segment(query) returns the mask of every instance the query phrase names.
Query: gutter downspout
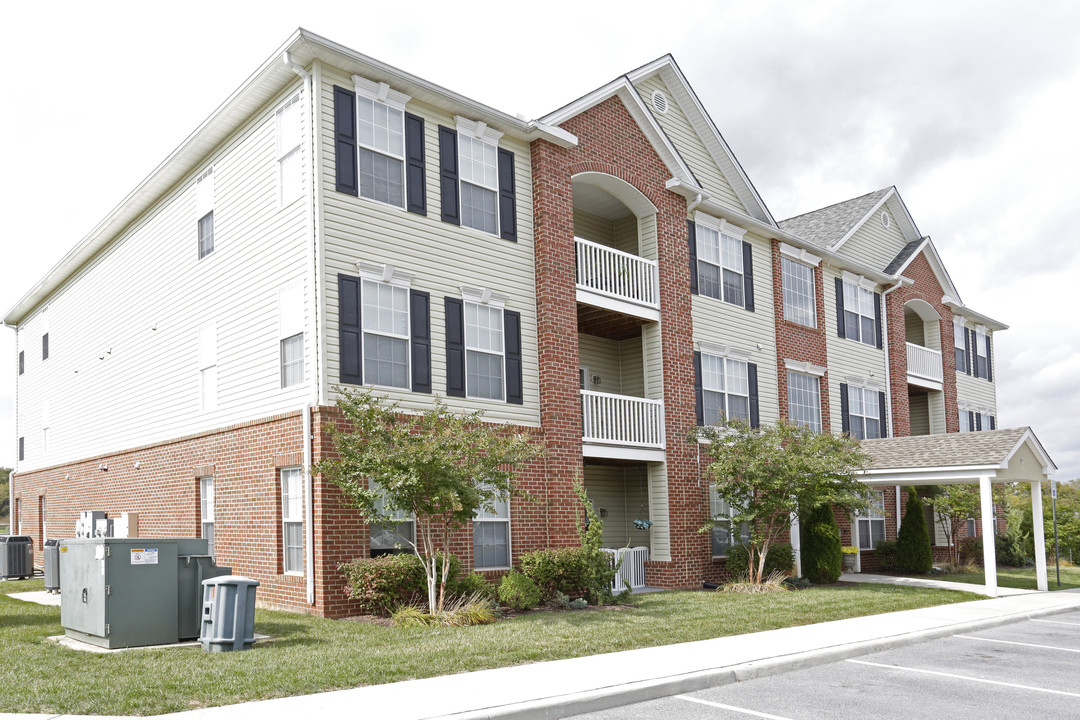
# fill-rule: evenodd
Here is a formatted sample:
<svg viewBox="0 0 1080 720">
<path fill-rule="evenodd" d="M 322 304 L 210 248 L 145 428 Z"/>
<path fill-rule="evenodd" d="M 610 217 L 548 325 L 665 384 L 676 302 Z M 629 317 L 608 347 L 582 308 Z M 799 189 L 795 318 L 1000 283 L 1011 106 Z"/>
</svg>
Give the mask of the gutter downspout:
<svg viewBox="0 0 1080 720">
<path fill-rule="evenodd" d="M 9 475 L 8 483 L 9 485 L 9 516 L 8 535 L 14 535 L 14 529 L 13 515 L 15 506 L 15 497 L 14 492 L 15 480 L 17 472 L 14 468 Z M 13 400 L 13 417 L 15 421 L 17 436 L 18 416 L 18 384 L 16 381 L 16 388 Z M 2 321 L 0 324 L 15 331 L 16 335 L 15 352 L 16 355 L 15 360 L 17 365 L 18 359 L 18 326 Z M 16 469 L 18 466 L 18 460 L 15 461 Z"/>
<path fill-rule="evenodd" d="M 312 340 L 315 356 L 312 386 L 312 399 L 302 407 L 302 456 L 304 485 L 305 571 L 306 601 L 308 605 L 315 605 L 315 573 L 313 493 L 313 483 L 311 474 L 312 458 L 312 407 L 318 405 L 321 384 L 318 333 L 318 323 L 313 321 Z M 310 241 L 308 245 L 308 256 L 312 273 L 312 293 L 316 299 L 313 309 L 318 307 L 318 281 L 316 247 L 318 237 L 313 203 L 315 194 L 313 113 L 311 109 L 312 99 L 312 78 L 304 68 L 294 62 L 287 51 L 282 56 L 282 62 L 303 79 L 303 98 L 307 102 L 302 102 L 308 133 L 307 164 L 307 178 L 310 195 L 306 204 L 307 223 L 310 234 Z"/>
</svg>

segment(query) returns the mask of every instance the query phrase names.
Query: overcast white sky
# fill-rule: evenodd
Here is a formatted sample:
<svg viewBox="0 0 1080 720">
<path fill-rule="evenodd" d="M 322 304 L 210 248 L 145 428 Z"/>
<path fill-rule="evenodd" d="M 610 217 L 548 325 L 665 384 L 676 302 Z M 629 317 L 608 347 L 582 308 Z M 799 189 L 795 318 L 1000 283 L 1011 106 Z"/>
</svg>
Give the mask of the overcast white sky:
<svg viewBox="0 0 1080 720">
<path fill-rule="evenodd" d="M 931 235 L 966 305 L 1012 326 L 995 338 L 1000 428 L 1031 425 L 1061 469 L 1058 480 L 1080 477 L 1080 444 L 1075 417 L 1080 404 L 1080 313 L 1073 309 L 1080 264 L 1068 216 L 1079 209 L 1080 43 L 1076 41 L 1080 3 L 1064 2 L 721 2 L 439 2 L 420 13 L 418 3 L 328 2 L 102 2 L 8 3 L 3 10 L 7 88 L 0 117 L 5 172 L 0 175 L 0 201 L 5 205 L 0 312 L 7 310 L 300 26 L 506 112 L 537 117 L 664 53 L 672 53 L 777 220 L 895 184 L 923 234 Z M 14 465 L 14 331 L 0 328 L 0 356 L 12 359 L 0 381 L 0 465 Z"/>
</svg>

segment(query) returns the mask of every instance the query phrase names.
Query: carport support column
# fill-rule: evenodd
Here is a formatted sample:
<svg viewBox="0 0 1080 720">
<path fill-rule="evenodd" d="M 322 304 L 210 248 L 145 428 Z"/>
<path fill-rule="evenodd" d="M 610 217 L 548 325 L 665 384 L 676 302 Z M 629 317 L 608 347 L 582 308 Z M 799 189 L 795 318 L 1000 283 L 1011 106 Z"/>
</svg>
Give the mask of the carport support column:
<svg viewBox="0 0 1080 720">
<path fill-rule="evenodd" d="M 981 516 L 983 531 L 983 551 L 986 594 L 993 598 L 998 596 L 995 545 L 995 534 L 993 530 L 993 505 L 991 487 L 991 480 L 989 476 L 980 476 L 980 486 Z"/>
<path fill-rule="evenodd" d="M 1037 585 L 1038 591 L 1048 591 L 1048 584 L 1046 560 L 1046 548 L 1041 490 L 1041 482 L 1030 482 L 1033 523 Z"/>
</svg>

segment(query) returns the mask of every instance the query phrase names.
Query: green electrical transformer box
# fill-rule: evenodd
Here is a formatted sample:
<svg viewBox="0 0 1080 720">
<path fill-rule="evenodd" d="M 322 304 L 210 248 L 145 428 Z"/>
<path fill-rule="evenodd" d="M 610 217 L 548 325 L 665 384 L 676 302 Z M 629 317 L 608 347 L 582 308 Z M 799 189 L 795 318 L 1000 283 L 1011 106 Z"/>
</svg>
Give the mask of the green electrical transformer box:
<svg viewBox="0 0 1080 720">
<path fill-rule="evenodd" d="M 218 568 L 207 554 L 208 540 L 183 538 L 92 538 L 61 541 L 61 622 L 67 636 L 99 647 L 116 648 L 174 643 L 191 636 L 191 628 L 197 628 L 196 603 L 186 595 L 201 592 L 201 579 L 231 574 L 231 568 Z"/>
</svg>

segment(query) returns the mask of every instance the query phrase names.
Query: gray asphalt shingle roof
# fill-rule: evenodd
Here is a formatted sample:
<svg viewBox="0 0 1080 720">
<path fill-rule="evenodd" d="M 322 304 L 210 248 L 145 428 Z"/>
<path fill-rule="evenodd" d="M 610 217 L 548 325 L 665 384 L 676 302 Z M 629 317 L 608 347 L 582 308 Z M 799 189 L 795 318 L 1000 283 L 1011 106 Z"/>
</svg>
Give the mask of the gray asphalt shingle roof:
<svg viewBox="0 0 1080 720">
<path fill-rule="evenodd" d="M 873 459 L 868 470 L 911 468 L 954 467 L 1000 464 L 1030 428 L 1022 428 L 863 440 L 860 447 Z"/>
<path fill-rule="evenodd" d="M 820 246 L 829 246 L 841 239 L 857 223 L 893 188 L 886 188 L 781 221 L 778 224 L 781 229 Z"/>
<path fill-rule="evenodd" d="M 924 239 L 918 239 L 910 242 L 903 248 L 884 270 L 887 275 L 895 275 L 903 266 L 921 244 Z"/>
</svg>

